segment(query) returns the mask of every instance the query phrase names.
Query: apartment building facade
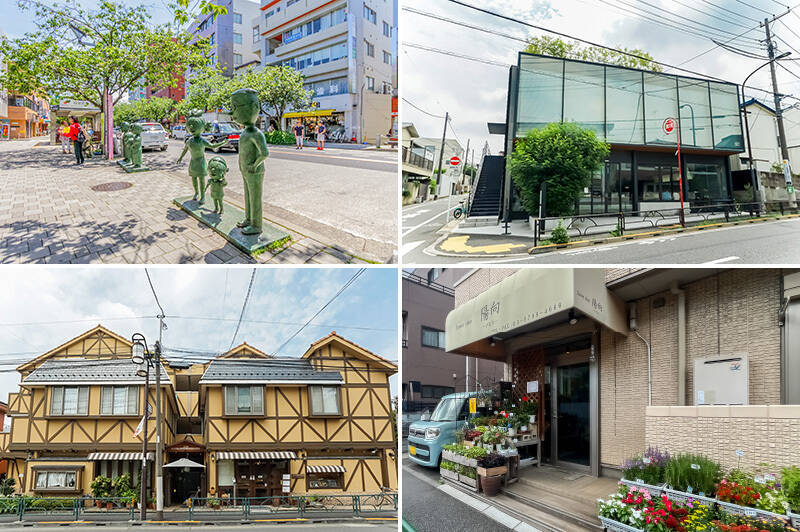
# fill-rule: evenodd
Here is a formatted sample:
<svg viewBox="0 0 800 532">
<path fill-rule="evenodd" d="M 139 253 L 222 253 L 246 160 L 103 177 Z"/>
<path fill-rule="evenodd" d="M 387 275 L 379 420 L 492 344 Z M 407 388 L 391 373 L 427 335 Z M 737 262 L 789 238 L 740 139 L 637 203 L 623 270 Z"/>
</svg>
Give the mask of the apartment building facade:
<svg viewBox="0 0 800 532">
<path fill-rule="evenodd" d="M 254 62 L 257 58 L 252 46 L 251 22 L 259 15 L 259 5 L 256 1 L 246 0 L 214 0 L 214 4 L 227 7 L 227 14 L 218 16 L 213 15 L 202 15 L 190 26 L 188 33 L 198 38 L 208 39 L 211 47 L 210 60 L 213 65 L 217 65 L 225 76 L 232 77 L 237 67 L 245 64 Z M 192 77 L 187 74 L 187 78 Z"/>
<path fill-rule="evenodd" d="M 162 388 L 162 425 L 165 505 L 181 504 L 191 496 L 265 497 L 298 494 L 353 494 L 397 490 L 396 444 L 393 429 L 388 377 L 396 372 L 396 365 L 333 333 L 312 344 L 301 357 L 275 358 L 245 343 L 203 364 L 164 361 L 160 369 Z M 91 481 L 99 475 L 114 477 L 127 473 L 138 483 L 142 457 L 142 434 L 135 431 L 147 404 L 155 405 L 155 385 L 151 374 L 149 391 L 131 359 L 131 342 L 100 325 L 17 368 L 21 375 L 20 391 L 9 395 L 10 432 L 0 434 L 0 458 L 9 460 L 9 474 L 16 479 L 18 492 L 26 494 L 78 496 L 91 493 Z M 155 407 L 149 418 L 147 461 L 155 457 Z M 153 467 L 149 467 L 148 492 L 153 492 Z M 290 487 L 284 487 L 284 475 L 291 475 Z"/>
<path fill-rule="evenodd" d="M 44 98 L 34 95 L 11 94 L 8 99 L 7 110 L 7 115 L 9 123 L 9 139 L 24 139 L 46 134 L 48 129 L 50 109 L 48 101 Z"/>
<path fill-rule="evenodd" d="M 800 272 L 781 269 L 485 269 L 475 270 L 455 286 L 455 309 L 447 316 L 446 351 L 505 362 L 505 380 L 513 383 L 516 394 L 524 393 L 534 381 L 539 406 L 544 409 L 543 458 L 547 462 L 596 475 L 618 476 L 623 461 L 652 445 L 672 453 L 691 452 L 707 455 L 727 468 L 753 468 L 763 461 L 785 467 L 800 462 L 800 345 Z"/>
<path fill-rule="evenodd" d="M 313 91 L 314 108 L 309 111 L 291 110 L 282 117 L 282 127 L 287 128 L 298 119 L 311 126 L 322 120 L 328 128 L 329 138 L 372 142 L 378 135 L 388 135 L 392 127 L 392 95 L 396 87 L 395 78 L 397 38 L 396 20 L 397 0 L 262 0 L 261 65 L 286 65 L 294 68 L 304 75 L 307 89 Z"/>
</svg>

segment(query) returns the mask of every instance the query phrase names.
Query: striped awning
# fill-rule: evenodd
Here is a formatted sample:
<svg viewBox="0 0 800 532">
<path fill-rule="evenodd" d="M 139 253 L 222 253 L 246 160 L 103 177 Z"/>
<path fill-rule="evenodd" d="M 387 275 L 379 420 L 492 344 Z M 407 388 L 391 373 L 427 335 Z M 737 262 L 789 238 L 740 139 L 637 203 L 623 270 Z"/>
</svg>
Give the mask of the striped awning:
<svg viewBox="0 0 800 532">
<path fill-rule="evenodd" d="M 296 459 L 296 454 L 291 451 L 259 452 L 255 451 L 238 452 L 218 451 L 216 455 L 217 460 L 225 460 L 229 459 L 238 460 L 253 460 L 262 459 L 273 460 Z"/>
<path fill-rule="evenodd" d="M 97 452 L 95 453 L 90 453 L 87 458 L 89 460 L 134 460 L 141 461 L 142 457 L 142 452 Z M 153 461 L 153 452 L 147 452 L 147 461 Z"/>
<path fill-rule="evenodd" d="M 346 470 L 344 466 L 338 465 L 307 465 L 306 469 L 307 473 L 344 473 Z"/>
</svg>

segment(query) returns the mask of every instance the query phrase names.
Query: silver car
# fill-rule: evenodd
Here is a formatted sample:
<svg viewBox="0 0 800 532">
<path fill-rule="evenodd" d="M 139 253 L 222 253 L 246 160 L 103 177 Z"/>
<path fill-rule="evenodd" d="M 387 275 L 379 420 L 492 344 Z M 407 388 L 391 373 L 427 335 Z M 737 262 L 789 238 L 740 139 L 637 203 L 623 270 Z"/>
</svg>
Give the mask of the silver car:
<svg viewBox="0 0 800 532">
<path fill-rule="evenodd" d="M 142 129 L 141 137 L 143 149 L 159 149 L 164 152 L 168 146 L 168 134 L 161 124 L 157 123 L 141 123 Z"/>
<path fill-rule="evenodd" d="M 172 127 L 172 138 L 180 140 L 185 140 L 187 133 L 184 125 L 176 125 Z"/>
</svg>

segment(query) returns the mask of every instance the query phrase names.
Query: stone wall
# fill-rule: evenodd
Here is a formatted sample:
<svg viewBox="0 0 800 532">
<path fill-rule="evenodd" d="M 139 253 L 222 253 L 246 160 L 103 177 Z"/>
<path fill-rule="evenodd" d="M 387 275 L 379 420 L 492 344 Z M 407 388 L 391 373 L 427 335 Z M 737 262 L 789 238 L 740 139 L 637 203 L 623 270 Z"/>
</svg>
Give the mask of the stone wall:
<svg viewBox="0 0 800 532">
<path fill-rule="evenodd" d="M 692 453 L 704 455 L 718 462 L 727 470 L 738 467 L 753 470 L 764 462 L 782 467 L 800 464 L 800 405 L 761 405 L 757 406 L 655 406 L 647 408 L 645 445 L 656 446 L 673 454 L 682 453 Z M 744 450 L 744 455 L 739 462 L 736 450 Z"/>
</svg>

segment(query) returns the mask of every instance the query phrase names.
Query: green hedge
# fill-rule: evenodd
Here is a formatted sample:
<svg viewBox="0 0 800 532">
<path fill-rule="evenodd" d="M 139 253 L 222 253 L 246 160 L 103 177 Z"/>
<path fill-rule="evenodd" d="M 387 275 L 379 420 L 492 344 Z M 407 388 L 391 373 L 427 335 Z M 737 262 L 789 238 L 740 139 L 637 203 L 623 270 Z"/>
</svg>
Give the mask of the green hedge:
<svg viewBox="0 0 800 532">
<path fill-rule="evenodd" d="M 279 145 L 291 145 L 295 144 L 296 140 L 294 134 L 288 131 L 279 131 L 277 130 L 273 131 L 264 133 L 268 144 Z"/>
</svg>

